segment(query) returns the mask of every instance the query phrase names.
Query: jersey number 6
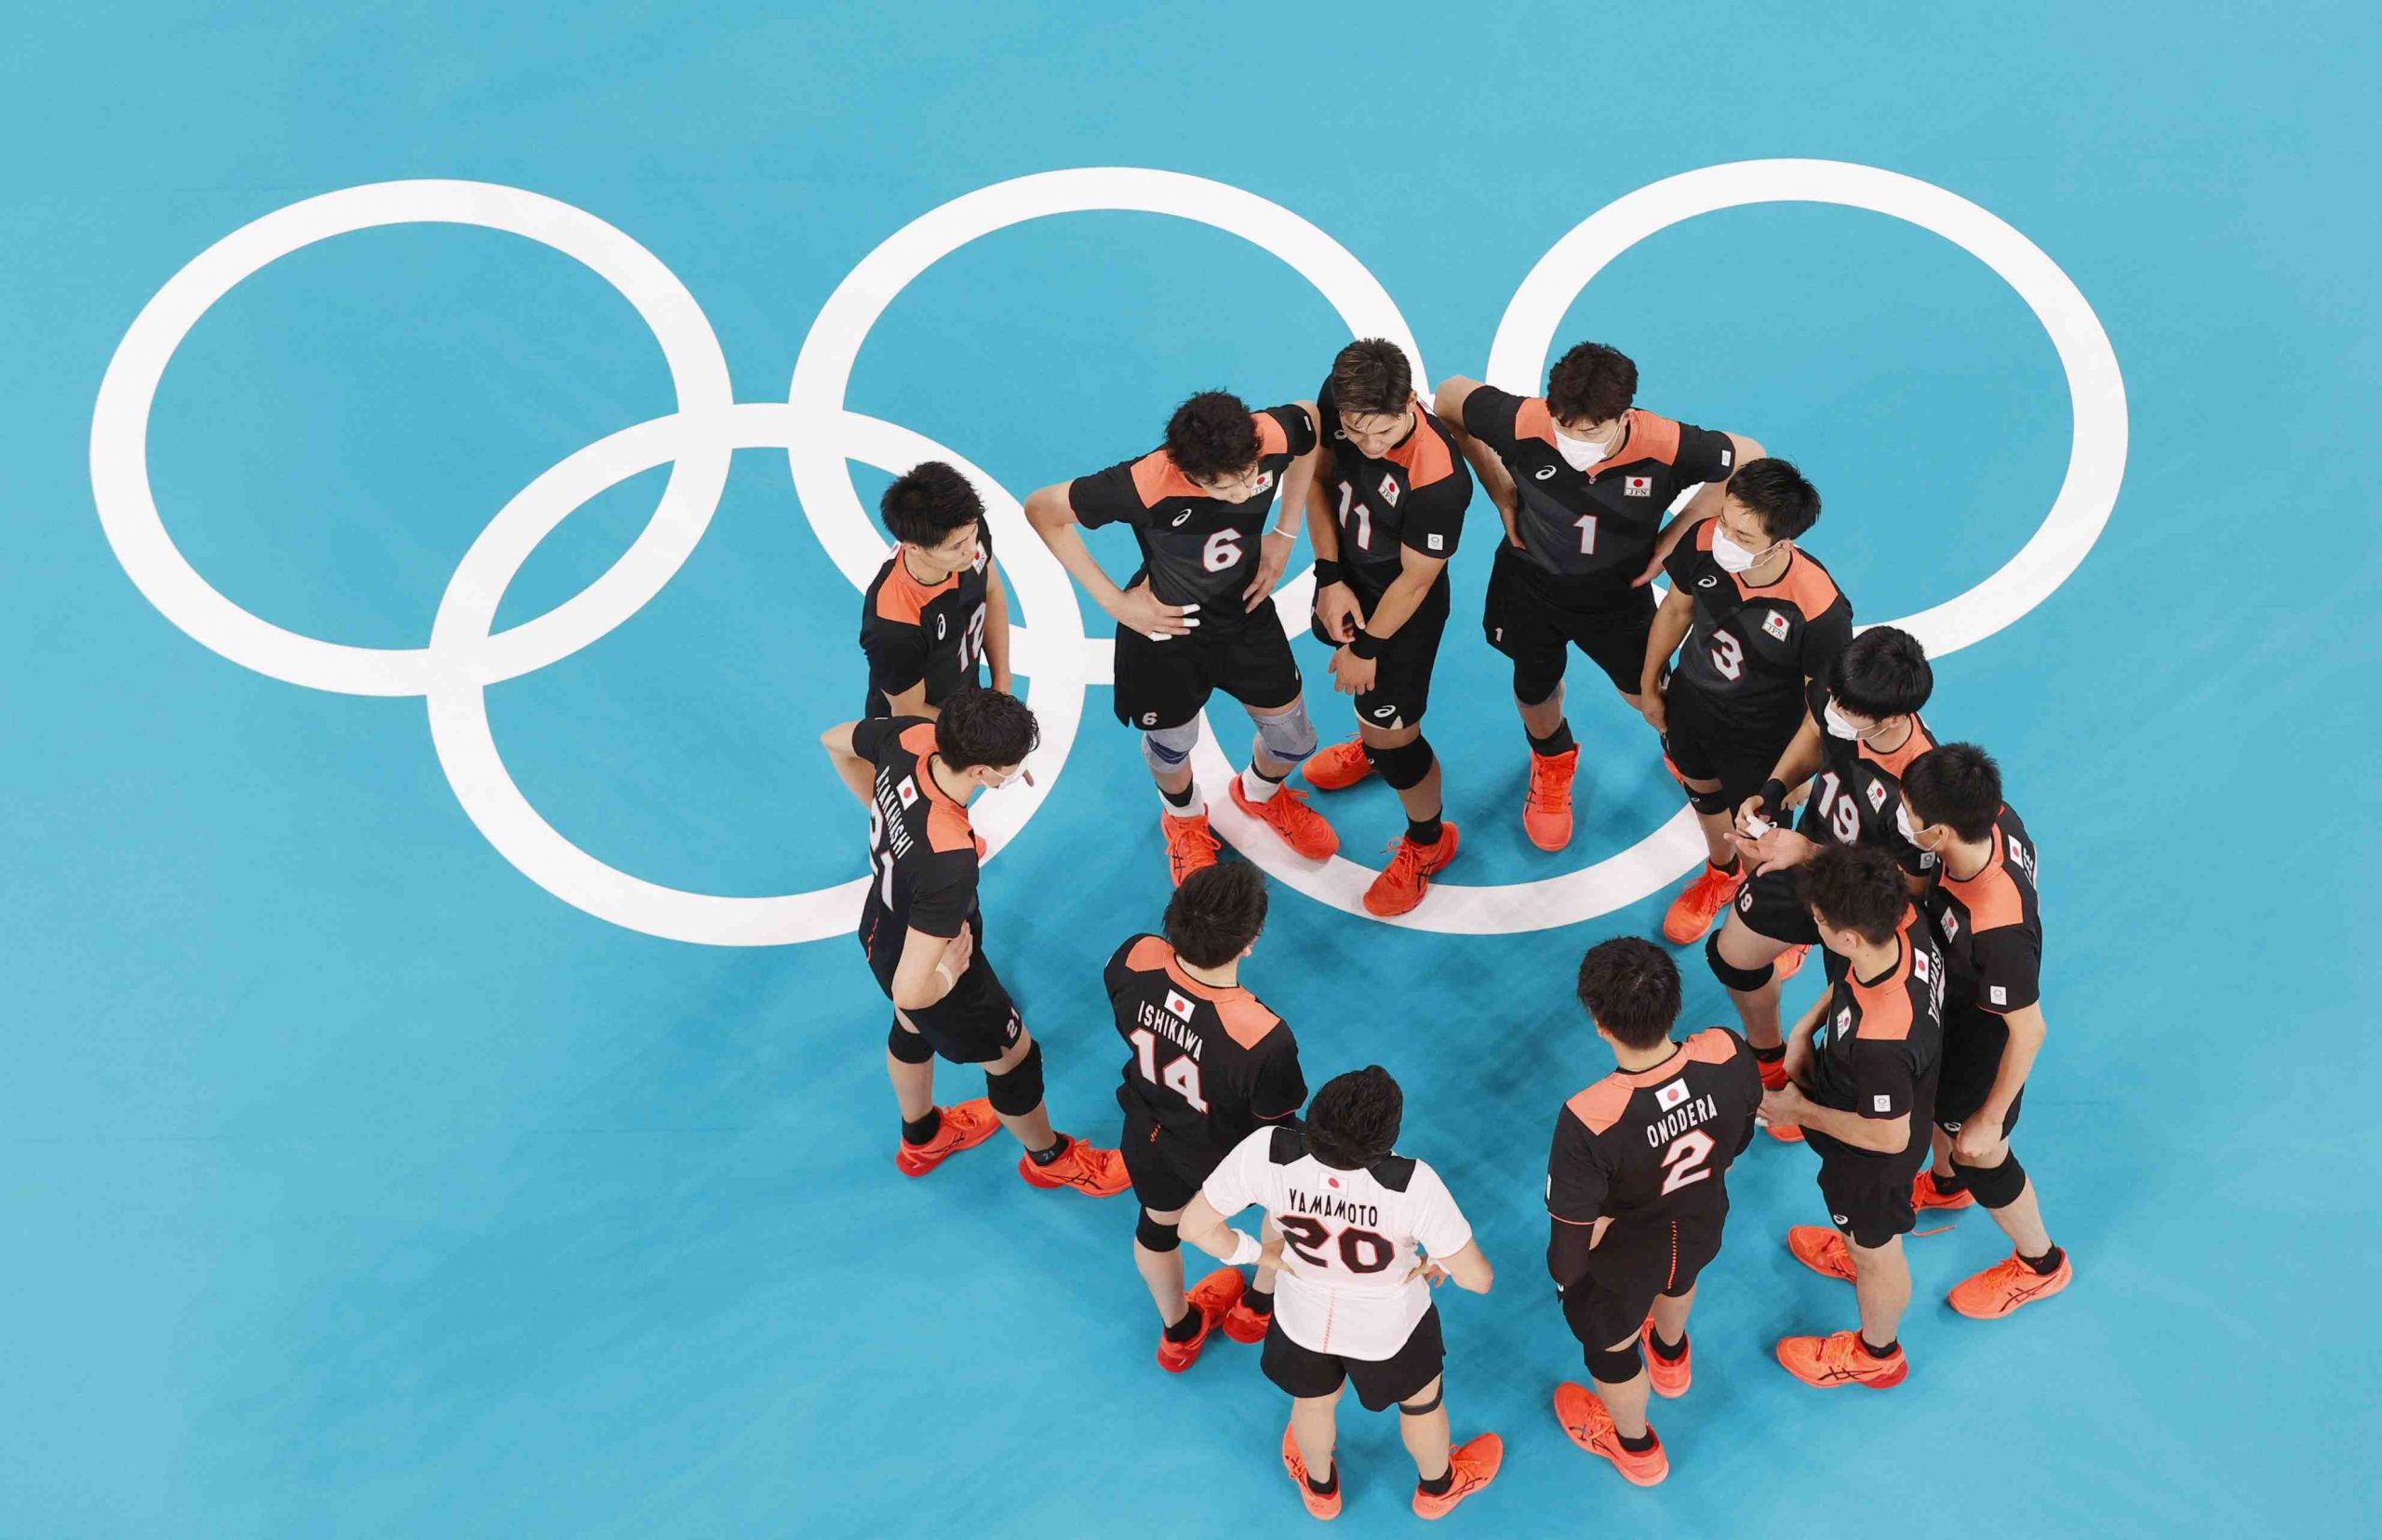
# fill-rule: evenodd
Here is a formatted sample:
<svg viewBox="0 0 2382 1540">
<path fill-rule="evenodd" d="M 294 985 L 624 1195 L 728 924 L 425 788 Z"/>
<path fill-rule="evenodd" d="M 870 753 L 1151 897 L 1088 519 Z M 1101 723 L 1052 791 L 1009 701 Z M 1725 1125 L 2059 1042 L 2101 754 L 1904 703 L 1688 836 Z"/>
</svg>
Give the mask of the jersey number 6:
<svg viewBox="0 0 2382 1540">
<path fill-rule="evenodd" d="M 1224 571 L 1238 564 L 1242 558 L 1243 551 L 1240 542 L 1240 531 L 1232 528 L 1215 530 L 1208 539 L 1202 548 L 1202 559 L 1205 569 L 1211 572 Z"/>
</svg>

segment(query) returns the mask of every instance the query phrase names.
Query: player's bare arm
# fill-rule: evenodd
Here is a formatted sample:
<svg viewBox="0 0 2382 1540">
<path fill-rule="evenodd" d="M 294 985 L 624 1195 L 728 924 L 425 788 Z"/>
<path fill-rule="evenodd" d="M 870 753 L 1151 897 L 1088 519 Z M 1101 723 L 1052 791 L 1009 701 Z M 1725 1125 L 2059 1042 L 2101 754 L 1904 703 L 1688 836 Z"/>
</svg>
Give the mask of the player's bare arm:
<svg viewBox="0 0 2382 1540">
<path fill-rule="evenodd" d="M 1178 1238 L 1193 1244 L 1220 1260 L 1231 1261 L 1248 1238 L 1229 1226 L 1225 1219 L 1208 1199 L 1203 1191 L 1195 1195 L 1184 1211 L 1178 1225 Z"/>
<path fill-rule="evenodd" d="M 987 562 L 984 653 L 989 666 L 991 689 L 1007 693 L 1011 693 L 1013 677 L 1010 663 L 1010 607 L 1005 582 L 998 561 L 995 559 Z"/>
<path fill-rule="evenodd" d="M 914 928 L 908 929 L 890 992 L 893 1006 L 902 1011 L 922 1010 L 943 998 L 966 971 L 973 948 L 971 930 L 966 924 L 952 937 L 936 936 Z"/>
<path fill-rule="evenodd" d="M 1431 1263 L 1459 1287 L 1472 1292 L 1484 1294 L 1492 1289 L 1494 1276 L 1493 1267 L 1477 1242 L 1473 1240 L 1447 1257 L 1431 1257 Z"/>
<path fill-rule="evenodd" d="M 1253 612 L 1271 594 L 1296 546 L 1301 510 L 1308 507 L 1310 493 L 1316 483 L 1315 470 L 1324 449 L 1317 433 L 1317 444 L 1305 454 L 1295 458 L 1284 471 L 1279 490 L 1278 511 L 1262 538 L 1256 570 L 1244 595 L 1245 609 Z M 1311 428 L 1318 422 L 1318 409 L 1311 400 L 1294 403 L 1305 414 Z"/>
<path fill-rule="evenodd" d="M 852 734 L 858 723 L 847 722 L 832 728 L 822 735 L 821 741 L 838 776 L 856 798 L 865 807 L 871 803 L 874 792 L 875 766 L 857 754 L 853 746 Z M 923 698 L 924 685 L 922 681 L 914 690 L 896 700 L 896 714 L 900 714 L 900 702 L 912 692 Z"/>
<path fill-rule="evenodd" d="M 1673 519 L 1658 534 L 1648 567 L 1633 581 L 1633 586 L 1642 586 L 1657 577 L 1682 537 L 1696 525 L 1719 513 L 1730 476 L 1718 481 L 1703 483 Z M 1731 465 L 1740 467 L 1753 460 L 1765 457 L 1767 452 L 1759 442 L 1744 435 L 1723 432 L 1732 444 Z"/>
<path fill-rule="evenodd" d="M 1197 626 L 1196 606 L 1176 607 L 1158 600 L 1144 581 L 1129 592 L 1118 589 L 1085 544 L 1069 501 L 1070 481 L 1042 488 L 1029 496 L 1024 507 L 1029 523 L 1066 570 L 1101 609 L 1120 624 L 1156 638 L 1185 635 Z"/>
<path fill-rule="evenodd" d="M 1434 413 L 1459 447 L 1474 471 L 1479 484 L 1499 512 L 1509 543 L 1519 544 L 1516 525 L 1519 494 L 1509 475 L 1493 449 L 1476 441 L 1464 428 L 1463 405 L 1482 382 L 1458 375 L 1442 382 L 1434 394 Z"/>
<path fill-rule="evenodd" d="M 1430 556 L 1411 547 L 1401 547 L 1399 576 L 1392 581 L 1370 617 L 1363 621 L 1364 631 L 1377 641 L 1385 641 L 1396 635 L 1426 598 L 1446 565 L 1446 558 Z M 1330 663 L 1338 691 L 1354 695 L 1372 690 L 1376 683 L 1378 658 L 1358 658 L 1347 646 L 1342 645 Z"/>
<path fill-rule="evenodd" d="M 1641 667 L 1639 698 L 1641 714 L 1657 733 L 1666 730 L 1666 707 L 1661 687 L 1665 668 L 1691 629 L 1693 617 L 1693 598 L 1683 590 L 1675 588 L 1664 600 L 1652 622 L 1645 658 Z"/>
<path fill-rule="evenodd" d="M 1773 771 L 1771 779 L 1786 789 L 1786 797 L 1771 807 L 1767 815 L 1773 823 L 1795 799 L 1792 794 L 1816 772 L 1822 760 L 1823 728 L 1807 712 L 1803 722 L 1783 753 Z M 1751 837 L 1746 822 L 1760 810 L 1762 796 L 1748 798 L 1737 810 L 1738 833 Z"/>
<path fill-rule="evenodd" d="M 1344 644 L 1367 619 L 1353 589 L 1345 581 L 1322 582 L 1321 577 L 1340 556 L 1339 533 L 1325 479 L 1318 477 L 1310 480 L 1307 502 L 1307 526 L 1319 574 L 1314 607 L 1318 622 L 1332 639 Z"/>
<path fill-rule="evenodd" d="M 2011 1105 L 2024 1086 L 2047 1034 L 2047 1025 L 2039 1002 L 2004 1014 L 2001 1019 L 2008 1036 L 1991 1090 L 1978 1111 L 1963 1122 L 1954 1141 L 1954 1155 L 1966 1163 L 1976 1164 L 2002 1143 L 2004 1125 Z"/>
</svg>

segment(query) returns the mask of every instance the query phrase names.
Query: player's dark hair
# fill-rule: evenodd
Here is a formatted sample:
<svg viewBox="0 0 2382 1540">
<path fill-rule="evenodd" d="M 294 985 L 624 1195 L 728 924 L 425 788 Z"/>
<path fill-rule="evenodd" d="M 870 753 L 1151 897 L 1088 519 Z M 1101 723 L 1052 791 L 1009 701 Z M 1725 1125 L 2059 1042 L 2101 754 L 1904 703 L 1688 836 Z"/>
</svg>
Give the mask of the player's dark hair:
<svg viewBox="0 0 2382 1540">
<path fill-rule="evenodd" d="M 1362 1170 L 1392 1154 L 1402 1120 L 1402 1091 L 1385 1069 L 1376 1065 L 1333 1078 L 1316 1092 L 1306 1113 L 1306 1132 L 1309 1150 L 1320 1163 L 1341 1170 Z"/>
<path fill-rule="evenodd" d="M 1606 422 L 1620 417 L 1633 403 L 1639 375 L 1634 362 L 1617 350 L 1599 343 L 1582 342 L 1568 350 L 1550 369 L 1546 400 L 1551 413 L 1559 422 Z"/>
<path fill-rule="evenodd" d="M 1250 468 L 1259 458 L 1259 439 L 1250 408 L 1236 395 L 1224 391 L 1205 391 L 1191 395 L 1178 407 L 1167 423 L 1164 450 L 1184 475 L 1206 483 Z"/>
<path fill-rule="evenodd" d="M 1773 541 L 1799 538 L 1816 523 L 1821 514 L 1821 500 L 1815 489 L 1789 462 L 1773 456 L 1752 460 L 1740 466 L 1727 483 L 1727 493 L 1752 512 Z"/>
<path fill-rule="evenodd" d="M 1386 415 L 1405 411 L 1412 393 L 1411 368 L 1403 350 L 1392 342 L 1376 337 L 1352 341 L 1336 355 L 1328 381 L 1337 410 L 1346 414 Z"/>
<path fill-rule="evenodd" d="M 1932 696 L 1933 670 L 1918 639 L 1894 627 L 1880 625 L 1862 632 L 1839 654 L 1830 676 L 1829 692 L 1840 708 L 1874 720 L 1919 711 Z"/>
<path fill-rule="evenodd" d="M 1892 855 L 1880 847 L 1844 845 L 1826 843 L 1798 869 L 1798 897 L 1827 927 L 1855 931 L 1874 945 L 1890 940 L 1901 924 L 1911 899 L 1900 868 Z"/>
<path fill-rule="evenodd" d="M 1232 862 L 1203 867 L 1184 878 L 1169 902 L 1163 920 L 1164 934 L 1179 957 L 1196 968 L 1219 968 L 1237 958 L 1261 933 L 1267 915 L 1268 898 L 1264 874 L 1251 863 Z"/>
<path fill-rule="evenodd" d="M 1676 964 L 1666 953 L 1644 939 L 1624 935 L 1601 942 L 1588 950 L 1581 962 L 1577 982 L 1577 996 L 1596 1024 L 1629 1048 L 1644 1050 L 1665 1041 L 1676 1022 L 1681 1006 L 1681 982 Z"/>
<path fill-rule="evenodd" d="M 953 770 L 965 770 L 978 766 L 1007 767 L 1020 764 L 1039 742 L 1039 728 L 1032 710 L 1014 696 L 992 689 L 966 689 L 954 693 L 943 703 L 935 726 L 935 752 Z"/>
<path fill-rule="evenodd" d="M 1900 785 L 1920 823 L 1930 825 L 1949 824 L 1961 841 L 1974 843 L 1987 838 L 2003 804 L 2002 783 L 1997 762 L 1983 749 L 1970 743 L 1947 743 L 1916 757 L 1900 776 Z"/>
<path fill-rule="evenodd" d="M 886 529 L 897 540 L 926 547 L 938 546 L 957 529 L 983 519 L 984 508 L 975 489 L 962 474 L 947 463 L 930 460 L 917 465 L 890 483 L 880 499 L 879 510 Z"/>
</svg>

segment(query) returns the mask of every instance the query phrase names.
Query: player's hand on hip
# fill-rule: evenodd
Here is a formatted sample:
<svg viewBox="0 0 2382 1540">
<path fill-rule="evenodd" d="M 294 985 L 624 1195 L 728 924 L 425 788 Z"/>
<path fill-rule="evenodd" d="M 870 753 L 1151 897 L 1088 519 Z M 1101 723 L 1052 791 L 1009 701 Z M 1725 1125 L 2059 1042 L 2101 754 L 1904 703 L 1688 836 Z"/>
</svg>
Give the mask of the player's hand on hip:
<svg viewBox="0 0 2382 1540">
<path fill-rule="evenodd" d="M 1145 580 L 1124 592 L 1115 617 L 1120 624 L 1158 641 L 1188 634 L 1198 626 L 1198 605 L 1173 606 L 1156 599 Z"/>
<path fill-rule="evenodd" d="M 1663 687 L 1658 685 L 1655 689 L 1644 690 L 1639 697 L 1641 714 L 1650 726 L 1659 734 L 1666 733 L 1667 728 L 1666 702 Z"/>
<path fill-rule="evenodd" d="M 1330 664 L 1336 691 L 1353 696 L 1364 693 L 1374 688 L 1377 676 L 1378 659 L 1358 659 L 1347 648 L 1344 647 L 1334 652 Z"/>
<path fill-rule="evenodd" d="M 1250 584 L 1244 591 L 1245 609 L 1252 612 L 1266 599 L 1280 578 L 1295 541 L 1268 534 L 1261 539 L 1255 572 Z"/>
<path fill-rule="evenodd" d="M 1361 608 L 1348 584 L 1336 583 L 1318 588 L 1315 602 L 1315 613 L 1321 628 L 1332 640 L 1340 643 L 1347 643 L 1363 619 Z"/>
</svg>

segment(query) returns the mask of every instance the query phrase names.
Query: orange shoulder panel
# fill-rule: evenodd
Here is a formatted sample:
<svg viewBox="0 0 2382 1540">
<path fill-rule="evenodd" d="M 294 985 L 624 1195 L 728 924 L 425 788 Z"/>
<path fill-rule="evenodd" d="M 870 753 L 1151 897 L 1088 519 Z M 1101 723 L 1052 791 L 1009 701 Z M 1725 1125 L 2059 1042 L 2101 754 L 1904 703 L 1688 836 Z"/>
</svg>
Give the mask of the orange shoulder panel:
<svg viewBox="0 0 2382 1540">
<path fill-rule="evenodd" d="M 1694 534 L 1695 549 L 1701 552 L 1709 552 L 1713 547 L 1713 542 L 1719 528 L 1719 519 L 1715 517 L 1701 520 L 1695 528 Z M 1739 586 L 1743 587 L 1741 580 Z"/>
<path fill-rule="evenodd" d="M 1513 433 L 1517 439 L 1538 438 L 1552 446 L 1555 438 L 1550 411 L 1545 398 L 1521 398 L 1517 410 Z"/>
<path fill-rule="evenodd" d="M 924 758 L 935 749 L 935 728 L 932 722 L 922 721 L 902 732 L 897 739 L 898 744 L 921 762 L 922 773 Z M 928 781 L 931 791 L 930 778 L 922 774 L 922 779 Z"/>
<path fill-rule="evenodd" d="M 1685 1045 L 1689 1062 L 1718 1065 L 1731 1062 L 1737 1052 L 1736 1046 L 1725 1030 L 1717 1026 L 1701 1030 L 1691 1037 Z"/>
<path fill-rule="evenodd" d="M 1136 971 L 1162 971 L 1174 957 L 1173 948 L 1162 936 L 1147 935 L 1137 940 L 1126 957 L 1126 967 Z"/>
<path fill-rule="evenodd" d="M 956 804 L 937 796 L 929 810 L 927 824 L 928 844 L 934 851 L 946 852 L 962 849 L 978 850 L 974 835 L 966 811 Z"/>
<path fill-rule="evenodd" d="M 1566 1106 L 1592 1133 L 1600 1134 L 1612 1127 L 1624 1114 L 1634 1090 L 1616 1075 L 1583 1090 L 1569 1100 Z"/>
<path fill-rule="evenodd" d="M 1857 752 L 1899 779 L 1913 760 L 1937 746 L 1921 719 L 1913 716 L 1913 730 L 1901 748 L 1889 755 L 1875 754 L 1864 743 Z"/>
<path fill-rule="evenodd" d="M 1814 562 L 1805 559 L 1798 551 L 1779 583 L 1769 589 L 1752 591 L 1781 596 L 1800 609 L 1807 620 L 1815 620 L 1837 601 L 1840 591 L 1830 576 Z"/>
<path fill-rule="evenodd" d="M 1995 861 L 1975 877 L 1962 883 L 1946 879 L 1946 883 L 1969 910 L 1971 931 L 1981 931 L 2024 923 L 2024 903 L 1999 850 Z"/>
<path fill-rule="evenodd" d="M 1435 422 L 1425 413 L 1418 403 L 1413 408 L 1418 422 L 1405 442 L 1391 449 L 1386 457 L 1408 470 L 1410 488 L 1418 490 L 1448 478 L 1453 472 L 1453 459 Z"/>
<path fill-rule="evenodd" d="M 1288 441 L 1287 435 L 1281 424 L 1269 413 L 1261 411 L 1252 414 L 1252 421 L 1256 428 L 1261 457 L 1287 452 Z"/>
<path fill-rule="evenodd" d="M 1252 1049 L 1279 1024 L 1279 1019 L 1244 989 L 1219 998 L 1213 1002 L 1227 1033 L 1242 1049 Z"/>
<path fill-rule="evenodd" d="M 880 618 L 900 623 L 916 624 L 919 623 L 924 605 L 931 596 L 909 575 L 897 545 L 887 570 L 876 592 L 875 611 Z"/>
<path fill-rule="evenodd" d="M 1631 461 L 1652 460 L 1666 464 L 1674 463 L 1680 440 L 1680 426 L 1677 422 L 1639 408 L 1631 408 L 1628 436 L 1623 449 Z"/>
<path fill-rule="evenodd" d="M 1154 506 L 1170 496 L 1204 497 L 1208 495 L 1181 472 L 1164 450 L 1160 449 L 1146 455 L 1133 463 L 1131 473 L 1136 490 L 1145 507 Z"/>
</svg>

